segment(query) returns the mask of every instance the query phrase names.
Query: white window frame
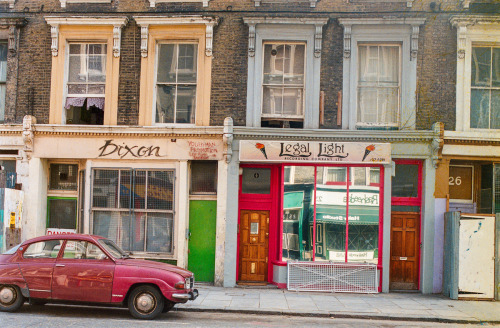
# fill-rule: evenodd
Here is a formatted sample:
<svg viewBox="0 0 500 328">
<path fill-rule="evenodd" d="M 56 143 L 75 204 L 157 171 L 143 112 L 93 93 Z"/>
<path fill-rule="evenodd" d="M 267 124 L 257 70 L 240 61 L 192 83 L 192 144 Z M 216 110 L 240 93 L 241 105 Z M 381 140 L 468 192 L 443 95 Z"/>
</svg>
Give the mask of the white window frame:
<svg viewBox="0 0 500 328">
<path fill-rule="evenodd" d="M 288 119 L 292 120 L 297 119 L 303 120 L 304 116 L 305 90 L 305 80 L 307 76 L 305 69 L 307 61 L 307 45 L 302 42 L 290 42 L 268 41 L 264 41 L 263 48 L 267 45 L 274 45 L 278 46 L 281 45 L 285 46 L 290 45 L 304 45 L 305 50 L 304 57 L 304 77 L 301 89 L 303 94 L 302 99 L 302 115 L 293 115 L 285 116 L 274 114 L 264 114 L 263 111 L 264 104 L 262 103 L 261 107 L 261 117 L 272 120 L 275 119 Z M 264 86 L 270 86 L 281 87 L 283 91 L 283 96 L 287 85 L 283 83 L 279 84 L 266 84 L 262 83 L 262 102 L 264 101 Z M 265 56 L 264 52 L 262 53 L 263 59 L 262 76 L 262 80 L 264 80 L 264 68 L 265 64 L 264 62 Z M 284 95 L 282 98 L 282 111 L 284 108 L 283 104 L 284 100 Z M 289 86 L 294 88 L 299 89 L 300 87 L 293 85 Z M 287 57 L 283 57 L 283 65 L 286 58 Z M 285 76 L 284 71 L 282 76 Z"/>
<path fill-rule="evenodd" d="M 451 24 L 457 28 L 457 71 L 456 94 L 456 131 L 484 133 L 494 133 L 499 131 L 497 129 L 470 128 L 471 87 L 471 80 L 472 48 L 476 46 L 480 46 L 484 45 L 489 46 L 500 47 L 500 17 L 496 16 L 455 16 L 450 19 Z"/>
<path fill-rule="evenodd" d="M 200 59 L 199 50 L 200 44 L 195 40 L 191 40 L 187 39 L 185 40 L 159 40 L 156 44 L 156 51 L 154 81 L 153 102 L 152 115 L 152 119 L 153 125 L 170 126 L 174 125 L 191 126 L 195 126 L 196 121 L 197 103 L 197 92 L 199 92 L 199 75 Z M 192 111 L 192 115 L 195 115 L 193 121 L 189 123 L 176 123 L 177 109 L 177 93 L 176 93 L 174 118 L 173 122 L 164 123 L 160 123 L 156 122 L 157 101 L 158 75 L 158 67 L 160 54 L 159 47 L 162 44 L 196 44 L 196 49 L 195 53 L 196 57 L 196 83 L 163 83 L 176 86 L 184 84 L 195 85 L 196 87 L 194 100 L 195 104 L 195 107 Z M 178 62 L 179 57 L 177 57 L 177 66 Z"/>
<path fill-rule="evenodd" d="M 259 17 L 255 18 L 243 18 L 245 24 L 249 26 L 248 72 L 247 93 L 246 127 L 261 127 L 262 104 L 263 52 L 265 42 L 297 42 L 306 44 L 305 84 L 304 99 L 304 112 L 303 127 L 306 129 L 319 128 L 320 71 L 321 61 L 322 28 L 327 22 L 329 18 L 280 18 Z"/>
<path fill-rule="evenodd" d="M 358 44 L 372 43 L 377 44 L 400 44 L 401 48 L 400 91 L 400 114 L 397 128 L 401 130 L 414 130 L 416 126 L 416 95 L 418 41 L 420 25 L 424 25 L 425 19 L 417 18 L 338 18 L 339 24 L 344 27 L 344 46 L 343 81 L 342 129 L 356 130 L 360 125 L 357 121 L 357 87 L 359 63 Z M 374 125 L 375 128 L 380 128 L 380 125 Z"/>
<path fill-rule="evenodd" d="M 61 6 L 62 8 L 66 8 L 67 4 L 78 3 L 111 3 L 112 0 L 60 0 Z"/>
<path fill-rule="evenodd" d="M 379 126 L 384 127 L 393 127 L 398 128 L 399 126 L 401 111 L 401 84 L 402 76 L 401 71 L 402 71 L 401 67 L 402 57 L 401 44 L 397 43 L 389 43 L 385 42 L 381 43 L 368 43 L 358 42 L 358 51 L 360 46 L 370 46 L 385 47 L 383 46 L 398 47 L 398 58 L 398 84 L 397 88 L 398 92 L 398 105 L 396 111 L 396 123 L 367 123 L 362 121 L 358 115 L 358 110 L 360 106 L 359 99 L 359 92 L 361 88 L 382 88 L 378 85 L 378 81 L 376 82 L 377 86 L 360 86 L 359 75 L 358 73 L 357 76 L 356 87 L 357 87 L 356 94 L 356 126 L 360 128 L 367 127 L 375 127 Z M 359 74 L 359 62 L 360 58 L 358 56 L 358 64 L 357 68 Z M 377 106 L 378 104 L 378 98 L 377 100 Z"/>
<path fill-rule="evenodd" d="M 154 8 L 155 7 L 157 3 L 176 3 L 174 2 L 181 3 L 202 3 L 203 7 L 208 7 L 208 4 L 210 0 L 149 0 L 150 6 L 150 7 Z"/>
</svg>

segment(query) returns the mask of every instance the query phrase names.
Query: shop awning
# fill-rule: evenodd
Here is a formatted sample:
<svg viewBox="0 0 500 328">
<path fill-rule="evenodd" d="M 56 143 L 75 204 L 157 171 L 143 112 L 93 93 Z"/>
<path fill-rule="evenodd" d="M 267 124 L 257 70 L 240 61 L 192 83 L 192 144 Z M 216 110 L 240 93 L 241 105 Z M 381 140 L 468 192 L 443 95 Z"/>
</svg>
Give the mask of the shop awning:
<svg viewBox="0 0 500 328">
<path fill-rule="evenodd" d="M 379 206 L 361 206 L 351 205 L 349 208 L 349 225 L 379 225 Z M 328 223 L 345 224 L 346 218 L 346 209 L 344 206 L 336 205 L 322 205 L 316 207 L 316 223 Z M 311 212 L 314 210 L 311 207 Z"/>
</svg>

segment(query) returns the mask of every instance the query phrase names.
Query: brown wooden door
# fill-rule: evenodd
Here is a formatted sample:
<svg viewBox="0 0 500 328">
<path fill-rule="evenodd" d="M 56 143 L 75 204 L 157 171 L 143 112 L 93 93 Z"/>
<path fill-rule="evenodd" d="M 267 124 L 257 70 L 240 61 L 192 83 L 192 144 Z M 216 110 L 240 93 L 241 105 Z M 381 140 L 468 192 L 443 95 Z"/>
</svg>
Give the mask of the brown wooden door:
<svg viewBox="0 0 500 328">
<path fill-rule="evenodd" d="M 391 219 L 391 250 L 390 273 L 390 289 L 397 290 L 418 290 L 419 268 L 419 243 L 420 217 L 419 213 L 401 212 L 393 212 Z"/>
<path fill-rule="evenodd" d="M 239 281 L 262 282 L 267 282 L 268 262 L 268 239 L 269 211 L 260 211 L 242 210 L 240 213 L 240 243 L 239 276 Z"/>
</svg>

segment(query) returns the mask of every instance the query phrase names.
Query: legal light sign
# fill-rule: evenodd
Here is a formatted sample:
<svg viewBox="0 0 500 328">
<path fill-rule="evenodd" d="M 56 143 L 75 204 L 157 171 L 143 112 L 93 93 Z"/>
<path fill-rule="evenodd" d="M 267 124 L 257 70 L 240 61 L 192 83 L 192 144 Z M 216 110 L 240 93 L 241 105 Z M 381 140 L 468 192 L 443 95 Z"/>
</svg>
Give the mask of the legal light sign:
<svg viewBox="0 0 500 328">
<path fill-rule="evenodd" d="M 391 146 L 387 143 L 360 143 L 338 142 L 315 142 L 293 141 L 266 141 L 244 140 L 240 142 L 240 161 L 261 162 L 315 162 L 334 163 L 338 162 L 345 163 L 390 164 L 391 160 Z"/>
</svg>

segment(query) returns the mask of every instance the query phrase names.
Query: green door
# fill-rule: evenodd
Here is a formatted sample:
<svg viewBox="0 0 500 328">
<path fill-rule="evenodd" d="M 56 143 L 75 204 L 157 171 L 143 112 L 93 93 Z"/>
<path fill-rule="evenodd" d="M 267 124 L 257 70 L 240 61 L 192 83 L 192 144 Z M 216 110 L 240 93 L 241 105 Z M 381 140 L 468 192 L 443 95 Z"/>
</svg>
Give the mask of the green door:
<svg viewBox="0 0 500 328">
<path fill-rule="evenodd" d="M 216 200 L 190 200 L 189 227 L 190 234 L 189 243 L 188 269 L 194 273 L 196 281 L 207 282 L 214 282 L 215 252 L 216 222 Z"/>
</svg>

